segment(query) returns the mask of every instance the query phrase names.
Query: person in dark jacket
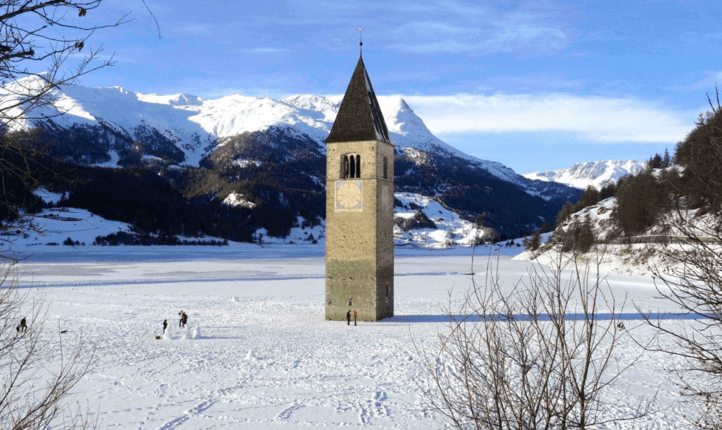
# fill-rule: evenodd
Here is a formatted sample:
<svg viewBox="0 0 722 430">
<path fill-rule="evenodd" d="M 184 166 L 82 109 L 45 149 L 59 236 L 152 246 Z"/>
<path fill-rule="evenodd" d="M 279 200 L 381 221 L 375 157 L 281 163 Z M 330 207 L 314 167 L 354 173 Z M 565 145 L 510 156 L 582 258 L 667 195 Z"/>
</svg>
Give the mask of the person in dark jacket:
<svg viewBox="0 0 722 430">
<path fill-rule="evenodd" d="M 347 316 L 347 325 L 350 325 L 351 312 L 350 309 L 347 313 L 346 318 Z"/>
<path fill-rule="evenodd" d="M 163 333 L 165 334 L 167 330 L 168 324 L 167 320 L 164 320 L 163 325 Z"/>
<path fill-rule="evenodd" d="M 188 318 L 187 314 L 183 311 L 182 311 L 180 312 L 179 313 L 180 317 L 179 322 L 179 327 L 183 327 L 183 329 L 186 325 Z"/>
</svg>

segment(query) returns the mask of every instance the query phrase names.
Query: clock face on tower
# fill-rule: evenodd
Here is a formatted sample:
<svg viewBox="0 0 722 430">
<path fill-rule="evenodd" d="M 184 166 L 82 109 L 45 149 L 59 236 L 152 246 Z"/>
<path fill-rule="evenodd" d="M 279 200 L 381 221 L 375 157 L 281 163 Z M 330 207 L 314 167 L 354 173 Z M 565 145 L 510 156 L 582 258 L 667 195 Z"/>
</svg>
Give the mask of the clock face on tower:
<svg viewBox="0 0 722 430">
<path fill-rule="evenodd" d="M 336 181 L 336 202 L 335 207 L 336 211 L 358 211 L 362 210 L 362 181 Z"/>
</svg>

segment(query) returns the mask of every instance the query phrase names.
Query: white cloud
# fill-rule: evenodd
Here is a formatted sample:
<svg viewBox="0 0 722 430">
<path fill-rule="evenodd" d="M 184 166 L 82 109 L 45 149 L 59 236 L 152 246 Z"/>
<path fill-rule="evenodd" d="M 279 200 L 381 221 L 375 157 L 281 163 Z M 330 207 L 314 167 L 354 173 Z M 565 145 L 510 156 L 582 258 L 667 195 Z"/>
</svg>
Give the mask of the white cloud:
<svg viewBox="0 0 722 430">
<path fill-rule="evenodd" d="M 467 94 L 444 96 L 402 96 L 422 119 L 434 134 L 531 132 L 575 132 L 587 140 L 603 143 L 637 142 L 642 143 L 674 143 L 683 139 L 693 126 L 694 116 L 672 111 L 637 100 L 558 94 L 524 95 L 509 95 L 499 94 L 490 96 Z"/>
</svg>

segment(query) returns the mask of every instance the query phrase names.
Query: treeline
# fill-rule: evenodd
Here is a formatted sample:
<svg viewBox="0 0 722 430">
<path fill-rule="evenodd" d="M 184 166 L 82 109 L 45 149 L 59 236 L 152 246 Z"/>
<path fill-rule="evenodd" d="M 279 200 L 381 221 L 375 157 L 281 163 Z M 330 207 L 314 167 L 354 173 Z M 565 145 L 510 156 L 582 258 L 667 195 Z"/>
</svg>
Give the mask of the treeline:
<svg viewBox="0 0 722 430">
<path fill-rule="evenodd" d="M 596 187 L 590 185 L 585 190 L 580 199 L 574 204 L 568 201 L 564 205 L 557 215 L 555 221 L 555 225 L 558 226 L 568 219 L 571 215 L 582 210 L 587 207 L 595 205 L 600 201 L 614 196 L 618 185 L 613 184 L 609 184 L 604 186 L 601 190 L 597 190 Z"/>
<path fill-rule="evenodd" d="M 321 146 L 306 136 L 276 126 L 262 132 L 247 133 L 223 139 L 198 167 L 179 167 L 172 165 L 182 159 L 169 142 L 147 129 L 142 142 L 129 142 L 110 127 L 89 127 L 78 126 L 62 129 L 48 123 L 44 129 L 22 135 L 27 153 L 19 156 L 11 163 L 22 164 L 26 158 L 44 163 L 41 175 L 34 171 L 25 176 L 33 178 L 33 183 L 23 184 L 3 171 L 3 179 L 14 184 L 5 211 L 0 213 L 4 220 L 11 218 L 10 207 L 32 213 L 42 208 L 42 201 L 31 192 L 39 187 L 67 194 L 62 205 L 86 209 L 107 219 L 125 222 L 137 226 L 139 233 L 159 237 L 185 236 L 189 237 L 212 236 L 235 241 L 252 241 L 256 230 L 263 227 L 272 237 L 286 237 L 295 226 L 316 226 L 325 218 L 325 181 L 326 159 Z M 433 196 L 447 208 L 461 214 L 465 219 L 496 230 L 501 240 L 536 230 L 543 223 L 551 223 L 564 201 L 578 191 L 560 191 L 564 196 L 546 200 L 528 193 L 518 185 L 504 181 L 462 159 L 432 156 L 426 163 L 418 164 L 412 159 L 402 156 L 395 160 L 396 189 Z M 125 167 L 112 169 L 93 167 L 86 165 L 107 160 L 109 151 L 116 151 Z M 405 229 L 433 224 L 420 216 L 404 224 Z M 232 193 L 242 198 L 244 204 L 233 206 L 223 202 Z M 141 162 L 144 155 L 154 155 L 160 161 L 150 164 Z M 19 134 L 3 134 L 17 141 Z"/>
<path fill-rule="evenodd" d="M 209 240 L 194 240 L 180 239 L 174 236 L 169 236 L 165 235 L 159 236 L 155 236 L 148 234 L 139 234 L 122 232 L 118 232 L 104 236 L 97 236 L 94 241 L 93 245 L 106 246 L 131 245 L 140 246 L 162 245 L 167 246 L 226 246 L 229 244 L 227 240 L 222 241 L 213 239 Z M 69 240 L 72 242 L 68 244 L 73 246 L 72 239 L 68 238 L 64 244 Z"/>
<path fill-rule="evenodd" d="M 129 223 L 137 228 L 137 237 L 100 238 L 99 243 L 139 243 L 175 244 L 175 236 L 194 238 L 212 236 L 235 241 L 253 241 L 255 230 L 265 227 L 269 236 L 284 237 L 296 226 L 310 227 L 319 224 L 325 216 L 325 161 L 321 155 L 297 150 L 295 160 L 280 156 L 276 153 L 244 166 L 226 161 L 223 168 L 217 168 L 210 162 L 199 168 L 180 168 L 161 164 L 111 169 L 71 164 L 51 155 L 48 143 L 24 134 L 0 133 L 0 166 L 23 166 L 22 169 L 0 169 L 5 190 L 0 201 L 0 221 L 12 221 L 22 213 L 35 213 L 43 208 L 43 201 L 32 193 L 41 187 L 67 196 L 58 205 L 86 209 L 107 219 Z M 232 192 L 242 194 L 247 205 L 228 205 L 222 201 Z"/>
<path fill-rule="evenodd" d="M 647 161 L 647 169 L 665 169 L 672 166 L 673 162 L 671 158 L 667 149 L 665 149 L 664 155 L 656 154 Z"/>
</svg>

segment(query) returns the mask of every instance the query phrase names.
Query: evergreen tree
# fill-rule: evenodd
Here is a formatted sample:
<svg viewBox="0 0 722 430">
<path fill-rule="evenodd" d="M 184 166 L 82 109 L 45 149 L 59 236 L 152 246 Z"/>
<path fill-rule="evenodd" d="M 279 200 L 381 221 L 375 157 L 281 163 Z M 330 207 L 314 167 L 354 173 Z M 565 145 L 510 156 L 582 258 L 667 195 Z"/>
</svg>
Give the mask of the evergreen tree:
<svg viewBox="0 0 722 430">
<path fill-rule="evenodd" d="M 672 165 L 671 158 L 667 149 L 665 149 L 665 152 L 663 158 L 662 165 L 663 163 L 663 168 L 667 168 L 671 166 Z"/>
<path fill-rule="evenodd" d="M 535 251 L 540 247 L 541 241 L 540 235 L 541 233 L 540 231 L 536 231 L 528 238 L 524 238 L 523 242 L 525 249 L 533 251 Z"/>
<path fill-rule="evenodd" d="M 656 154 L 650 158 L 647 163 L 647 168 L 650 170 L 655 169 L 659 169 L 663 167 L 663 163 L 662 158 L 659 154 Z"/>
<path fill-rule="evenodd" d="M 683 192 L 687 198 L 687 202 L 690 208 L 696 207 L 707 206 L 711 209 L 718 210 L 722 207 L 722 109 L 719 105 L 715 108 L 710 101 L 713 111 L 700 116 L 695 127 L 688 135 L 685 140 L 677 145 L 675 155 L 675 164 L 684 167 L 682 176 Z"/>
<path fill-rule="evenodd" d="M 599 193 L 599 201 L 604 200 L 610 197 L 614 197 L 617 187 L 614 183 L 611 183 L 604 186 Z"/>
<path fill-rule="evenodd" d="M 574 206 L 571 202 L 567 201 L 562 208 L 558 214 L 556 218 L 555 224 L 557 227 L 564 223 L 565 220 L 574 213 Z"/>
<path fill-rule="evenodd" d="M 574 206 L 574 211 L 577 212 L 587 207 L 595 205 L 599 202 L 600 198 L 599 191 L 593 185 L 589 185 L 586 189 L 583 196 L 578 203 Z"/>
<path fill-rule="evenodd" d="M 662 212 L 670 209 L 670 185 L 668 181 L 658 181 L 648 169 L 628 179 L 616 190 L 617 204 L 614 211 L 614 219 L 627 236 L 640 233 L 654 224 Z"/>
</svg>

